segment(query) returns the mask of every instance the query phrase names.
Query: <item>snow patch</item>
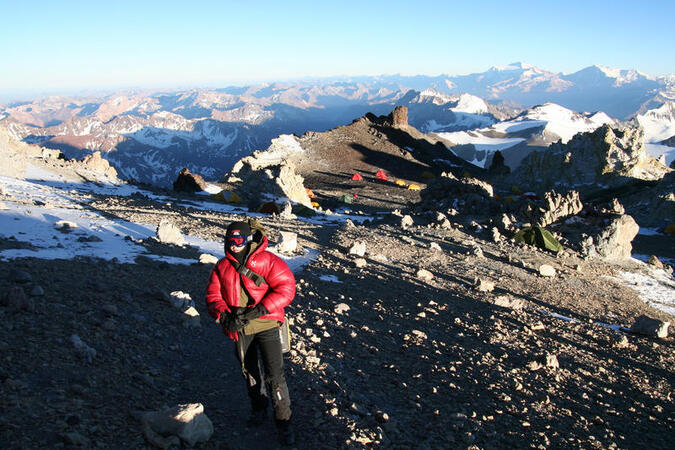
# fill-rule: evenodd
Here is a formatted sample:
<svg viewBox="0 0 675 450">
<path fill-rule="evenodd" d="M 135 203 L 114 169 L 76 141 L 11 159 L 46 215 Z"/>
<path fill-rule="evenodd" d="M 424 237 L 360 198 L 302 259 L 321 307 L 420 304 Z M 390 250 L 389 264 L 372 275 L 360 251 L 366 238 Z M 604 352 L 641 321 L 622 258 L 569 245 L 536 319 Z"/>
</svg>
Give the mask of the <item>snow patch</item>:
<svg viewBox="0 0 675 450">
<path fill-rule="evenodd" d="M 338 283 L 343 283 L 334 275 L 323 275 L 319 276 L 319 278 L 320 280 L 329 282 Z"/>
<path fill-rule="evenodd" d="M 672 276 L 661 269 L 653 268 L 646 264 L 633 259 L 633 261 L 643 264 L 646 270 L 647 274 L 643 273 L 622 271 L 618 272 L 618 277 L 608 277 L 636 291 L 641 299 L 650 306 L 675 316 L 675 281 Z"/>
</svg>

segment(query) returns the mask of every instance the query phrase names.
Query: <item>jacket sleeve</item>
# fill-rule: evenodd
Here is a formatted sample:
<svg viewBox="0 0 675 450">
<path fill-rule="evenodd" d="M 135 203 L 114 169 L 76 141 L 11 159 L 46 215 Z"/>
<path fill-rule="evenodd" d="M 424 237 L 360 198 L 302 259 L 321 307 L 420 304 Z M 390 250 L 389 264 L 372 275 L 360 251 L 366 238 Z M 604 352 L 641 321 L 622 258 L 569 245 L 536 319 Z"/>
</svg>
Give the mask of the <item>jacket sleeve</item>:
<svg viewBox="0 0 675 450">
<path fill-rule="evenodd" d="M 268 273 L 264 276 L 269 288 L 261 302 L 270 313 L 284 308 L 291 303 L 295 295 L 296 287 L 296 282 L 293 274 L 287 264 L 280 258 L 273 254 L 270 254 L 271 259 Z"/>
<path fill-rule="evenodd" d="M 231 312 L 227 305 L 222 296 L 220 274 L 219 270 L 220 264 L 217 264 L 210 274 L 209 280 L 206 291 L 206 305 L 209 313 L 214 319 L 218 319 L 222 311 Z"/>
</svg>

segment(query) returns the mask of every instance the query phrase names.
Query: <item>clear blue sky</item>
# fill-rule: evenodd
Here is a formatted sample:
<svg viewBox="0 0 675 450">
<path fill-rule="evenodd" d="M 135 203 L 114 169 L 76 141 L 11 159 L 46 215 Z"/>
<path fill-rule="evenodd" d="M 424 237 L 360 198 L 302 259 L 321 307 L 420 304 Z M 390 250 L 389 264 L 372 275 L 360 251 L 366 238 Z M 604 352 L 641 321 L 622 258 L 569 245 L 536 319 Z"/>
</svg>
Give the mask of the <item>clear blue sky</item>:
<svg viewBox="0 0 675 450">
<path fill-rule="evenodd" d="M 416 74 L 469 74 L 520 60 L 554 72 L 573 72 L 594 64 L 637 70 L 653 75 L 675 73 L 675 27 L 671 26 L 675 11 L 675 1 L 546 1 L 435 1 L 427 0 L 405 1 L 303 1 L 125 1 L 41 1 L 0 0 L 0 93 L 121 87 L 178 87 L 251 83 L 264 80 L 337 75 Z"/>
</svg>

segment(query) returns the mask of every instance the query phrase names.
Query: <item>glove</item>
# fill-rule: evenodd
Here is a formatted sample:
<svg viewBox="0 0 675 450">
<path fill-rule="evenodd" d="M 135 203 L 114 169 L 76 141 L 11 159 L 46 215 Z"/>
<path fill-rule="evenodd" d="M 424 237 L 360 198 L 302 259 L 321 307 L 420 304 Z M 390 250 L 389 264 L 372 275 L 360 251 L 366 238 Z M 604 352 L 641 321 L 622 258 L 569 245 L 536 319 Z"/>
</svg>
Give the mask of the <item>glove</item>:
<svg viewBox="0 0 675 450">
<path fill-rule="evenodd" d="M 223 329 L 230 332 L 235 333 L 239 331 L 247 325 L 240 318 L 238 314 L 234 313 L 230 313 L 222 312 L 220 318 L 220 322 Z"/>
<path fill-rule="evenodd" d="M 262 316 L 269 314 L 269 312 L 265 306 L 261 303 L 252 308 L 245 308 L 238 311 L 238 318 L 242 320 L 246 325 L 252 320 L 256 319 Z"/>
</svg>

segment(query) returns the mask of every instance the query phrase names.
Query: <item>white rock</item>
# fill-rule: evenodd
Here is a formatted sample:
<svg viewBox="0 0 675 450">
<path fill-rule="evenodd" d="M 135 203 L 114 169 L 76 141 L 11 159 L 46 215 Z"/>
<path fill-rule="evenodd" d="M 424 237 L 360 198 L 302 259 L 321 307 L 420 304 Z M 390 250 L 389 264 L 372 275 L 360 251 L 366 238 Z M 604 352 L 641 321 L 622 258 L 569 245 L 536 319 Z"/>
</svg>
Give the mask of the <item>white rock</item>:
<svg viewBox="0 0 675 450">
<path fill-rule="evenodd" d="M 545 357 L 546 362 L 545 366 L 550 368 L 557 369 L 559 368 L 559 363 L 556 355 L 555 354 L 547 353 Z"/>
<path fill-rule="evenodd" d="M 525 304 L 523 300 L 506 295 L 502 295 L 495 298 L 493 304 L 498 306 L 515 310 L 522 310 Z"/>
<path fill-rule="evenodd" d="M 161 242 L 167 244 L 171 244 L 175 245 L 180 246 L 184 245 L 185 241 L 180 229 L 167 220 L 163 219 L 160 222 L 156 230 L 157 239 Z"/>
<path fill-rule="evenodd" d="M 169 301 L 173 307 L 180 310 L 184 310 L 190 307 L 194 307 L 195 305 L 189 294 L 181 291 L 172 291 L 169 296 Z"/>
<path fill-rule="evenodd" d="M 194 307 L 190 306 L 188 309 L 183 312 L 183 322 L 182 324 L 184 328 L 200 328 L 201 326 L 200 319 L 200 315 Z"/>
<path fill-rule="evenodd" d="M 468 252 L 468 254 L 475 256 L 480 258 L 484 256 L 484 254 L 482 248 L 477 244 L 473 243 L 470 248 Z"/>
<path fill-rule="evenodd" d="M 218 262 L 218 258 L 216 256 L 209 254 L 204 253 L 199 256 L 199 263 L 203 265 L 214 265 Z"/>
<path fill-rule="evenodd" d="M 365 256 L 366 250 L 366 243 L 362 241 L 358 241 L 353 244 L 349 251 L 350 256 L 351 255 L 355 255 L 361 257 Z"/>
<path fill-rule="evenodd" d="M 429 271 L 425 269 L 419 269 L 416 274 L 417 278 L 421 279 L 425 281 L 431 281 L 434 277 L 434 275 Z"/>
<path fill-rule="evenodd" d="M 389 258 L 380 253 L 378 253 L 374 255 L 370 255 L 370 259 L 381 263 L 385 263 L 389 262 Z"/>
<path fill-rule="evenodd" d="M 414 329 L 410 332 L 415 336 L 422 339 L 427 339 L 428 337 L 426 333 L 422 331 Z"/>
<path fill-rule="evenodd" d="M 401 227 L 405 229 L 406 228 L 412 227 L 414 224 L 414 222 L 411 216 L 409 215 L 405 215 L 401 220 Z"/>
<path fill-rule="evenodd" d="M 214 431 L 212 422 L 204 412 L 204 406 L 200 403 L 194 403 L 190 404 L 182 404 L 160 411 L 146 413 L 142 415 L 141 420 L 144 425 L 144 432 L 147 427 L 153 432 L 162 435 L 170 434 L 178 437 L 184 441 L 190 446 L 194 446 L 197 442 L 205 442 L 209 440 Z"/>
<path fill-rule="evenodd" d="M 435 242 L 432 242 L 430 245 L 430 249 L 438 251 L 440 251 L 442 250 L 440 246 L 440 245 Z"/>
<path fill-rule="evenodd" d="M 297 216 L 296 215 L 292 213 L 292 205 L 290 201 L 287 201 L 284 205 L 284 206 L 280 214 L 280 218 L 288 220 L 297 218 Z"/>
<path fill-rule="evenodd" d="M 350 310 L 350 306 L 344 303 L 338 303 L 340 304 L 336 305 L 334 309 L 335 313 L 339 314 L 341 315 Z"/>
<path fill-rule="evenodd" d="M 544 264 L 539 267 L 539 274 L 545 277 L 555 277 L 556 275 L 556 271 L 552 266 L 545 264 Z"/>
<path fill-rule="evenodd" d="M 358 258 L 354 260 L 354 263 L 357 268 L 362 268 L 366 267 L 367 263 L 367 261 L 363 258 Z"/>
<path fill-rule="evenodd" d="M 489 280 L 481 278 L 479 278 L 475 286 L 476 290 L 480 291 L 481 292 L 491 292 L 493 291 L 495 287 L 495 283 Z"/>
<path fill-rule="evenodd" d="M 298 243 L 297 240 L 297 233 L 281 231 L 280 234 L 281 236 L 281 240 L 275 248 L 280 253 L 289 255 L 295 253 L 297 250 Z"/>
</svg>

